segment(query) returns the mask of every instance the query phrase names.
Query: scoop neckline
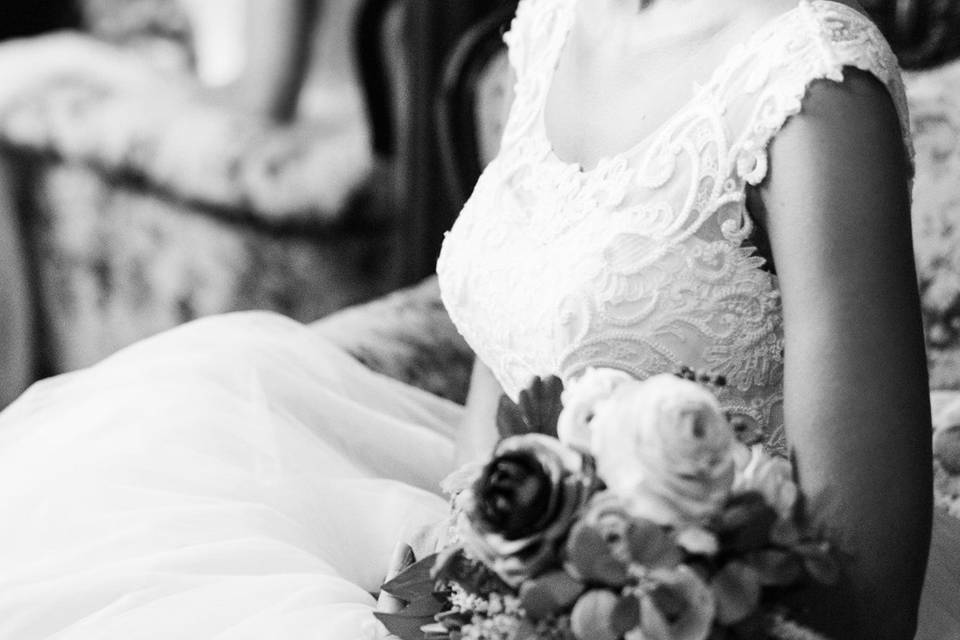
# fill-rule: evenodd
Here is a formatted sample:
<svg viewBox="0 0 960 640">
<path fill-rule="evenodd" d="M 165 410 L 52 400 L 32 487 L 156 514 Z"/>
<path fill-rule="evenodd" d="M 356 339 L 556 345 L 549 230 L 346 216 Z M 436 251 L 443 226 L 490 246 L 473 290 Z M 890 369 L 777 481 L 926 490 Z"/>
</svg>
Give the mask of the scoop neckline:
<svg viewBox="0 0 960 640">
<path fill-rule="evenodd" d="M 535 120 L 538 135 L 552 161 L 585 176 L 598 173 L 605 167 L 620 162 L 637 153 L 677 122 L 710 91 L 717 85 L 728 69 L 746 53 L 753 48 L 776 27 L 807 7 L 811 8 L 817 5 L 833 5 L 869 21 L 869 17 L 849 5 L 833 0 L 799 0 L 796 6 L 772 17 L 764 22 L 746 39 L 730 47 L 702 84 L 694 82 L 690 95 L 676 109 L 672 114 L 637 141 L 621 151 L 600 156 L 591 167 L 586 168 L 579 162 L 562 158 L 557 152 L 547 132 L 545 115 L 547 102 L 555 81 L 557 69 L 575 20 L 575 9 L 579 0 L 570 0 L 565 8 L 565 20 L 552 60 L 545 66 L 547 70 Z"/>
</svg>

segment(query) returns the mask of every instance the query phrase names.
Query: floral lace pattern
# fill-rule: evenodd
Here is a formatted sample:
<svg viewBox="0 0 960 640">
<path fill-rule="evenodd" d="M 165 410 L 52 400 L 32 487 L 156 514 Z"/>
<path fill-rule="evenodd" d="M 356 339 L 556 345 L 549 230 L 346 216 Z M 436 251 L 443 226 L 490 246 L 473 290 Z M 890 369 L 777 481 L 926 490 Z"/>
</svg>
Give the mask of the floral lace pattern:
<svg viewBox="0 0 960 640">
<path fill-rule="evenodd" d="M 572 21 L 575 0 L 522 0 L 506 40 L 517 79 L 515 102 L 505 128 L 500 154 L 489 164 L 444 244 L 438 265 L 443 300 L 460 332 L 514 398 L 536 375 L 557 374 L 568 380 L 590 366 L 613 367 L 641 378 L 686 366 L 728 377 L 720 398 L 727 410 L 766 432 L 772 446 L 781 447 L 783 357 L 782 318 L 777 281 L 747 242 L 754 228 L 746 207 L 746 189 L 763 181 L 767 171 L 766 147 L 790 116 L 799 112 L 808 86 L 817 79 L 842 81 L 845 66 L 870 72 L 887 86 L 907 129 L 907 110 L 896 59 L 874 24 L 853 9 L 827 0 L 801 0 L 796 8 L 774 19 L 733 50 L 692 98 L 645 140 L 587 170 L 556 157 L 546 135 L 542 114 L 553 73 Z"/>
</svg>

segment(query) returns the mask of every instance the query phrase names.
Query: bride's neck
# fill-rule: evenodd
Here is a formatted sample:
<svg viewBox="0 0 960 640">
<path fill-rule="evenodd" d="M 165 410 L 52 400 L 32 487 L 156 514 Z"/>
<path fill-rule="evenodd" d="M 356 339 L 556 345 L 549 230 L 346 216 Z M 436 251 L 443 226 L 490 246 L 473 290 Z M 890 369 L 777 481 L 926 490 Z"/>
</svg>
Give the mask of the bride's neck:
<svg viewBox="0 0 960 640">
<path fill-rule="evenodd" d="M 736 19 L 742 0 L 631 0 L 580 0 L 578 6 L 581 23 L 591 32 L 603 37 L 619 34 L 643 48 L 653 48 L 712 36 L 724 30 Z"/>
</svg>

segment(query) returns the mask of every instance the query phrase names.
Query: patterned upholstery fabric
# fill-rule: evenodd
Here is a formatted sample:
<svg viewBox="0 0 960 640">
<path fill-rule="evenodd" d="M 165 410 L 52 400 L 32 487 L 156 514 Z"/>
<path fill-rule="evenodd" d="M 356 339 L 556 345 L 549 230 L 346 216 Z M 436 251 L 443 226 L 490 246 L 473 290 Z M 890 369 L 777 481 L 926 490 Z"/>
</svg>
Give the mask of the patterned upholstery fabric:
<svg viewBox="0 0 960 640">
<path fill-rule="evenodd" d="M 314 324 L 314 330 L 330 339 L 373 370 L 459 403 L 465 403 L 474 356 L 451 322 L 440 300 L 436 277 L 431 277 L 420 284 L 364 305 L 344 310 Z"/>
<path fill-rule="evenodd" d="M 908 74 L 906 78 L 916 153 L 916 174 L 913 215 L 915 246 L 927 340 L 931 385 L 935 389 L 960 390 L 960 62 L 935 69 Z"/>
<path fill-rule="evenodd" d="M 371 177 L 376 170 L 362 119 L 347 128 L 320 122 L 281 127 L 236 112 L 203 98 L 183 75 L 163 71 L 128 51 L 84 36 L 60 34 L 0 45 L 0 145 L 19 167 L 24 188 L 20 215 L 28 224 L 29 244 L 38 278 L 48 369 L 55 373 L 84 366 L 133 341 L 201 315 L 253 308 L 271 309 L 308 322 L 344 306 L 370 298 L 383 291 L 390 240 L 387 221 L 369 219 L 376 195 L 368 185 L 387 181 Z"/>
</svg>

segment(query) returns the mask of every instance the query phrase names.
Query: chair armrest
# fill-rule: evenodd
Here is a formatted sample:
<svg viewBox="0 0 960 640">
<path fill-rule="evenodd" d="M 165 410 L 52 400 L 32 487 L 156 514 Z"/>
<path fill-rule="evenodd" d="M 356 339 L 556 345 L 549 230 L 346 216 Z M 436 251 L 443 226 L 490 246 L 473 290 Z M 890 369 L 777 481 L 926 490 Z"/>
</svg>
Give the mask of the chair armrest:
<svg viewBox="0 0 960 640">
<path fill-rule="evenodd" d="M 474 355 L 453 325 L 440 300 L 436 278 L 432 277 L 413 287 L 396 292 L 378 300 L 337 312 L 311 325 L 316 332 L 333 342 L 375 371 L 462 404 L 466 399 Z"/>
<path fill-rule="evenodd" d="M 113 176 L 123 177 L 170 194 L 174 198 L 201 205 L 227 216 L 252 216 L 270 225 L 337 222 L 374 165 L 364 125 L 342 128 L 320 123 L 300 123 L 284 127 L 215 102 L 186 75 L 164 72 L 125 50 L 76 33 L 62 33 L 0 44 L 0 144 L 92 165 Z"/>
</svg>

